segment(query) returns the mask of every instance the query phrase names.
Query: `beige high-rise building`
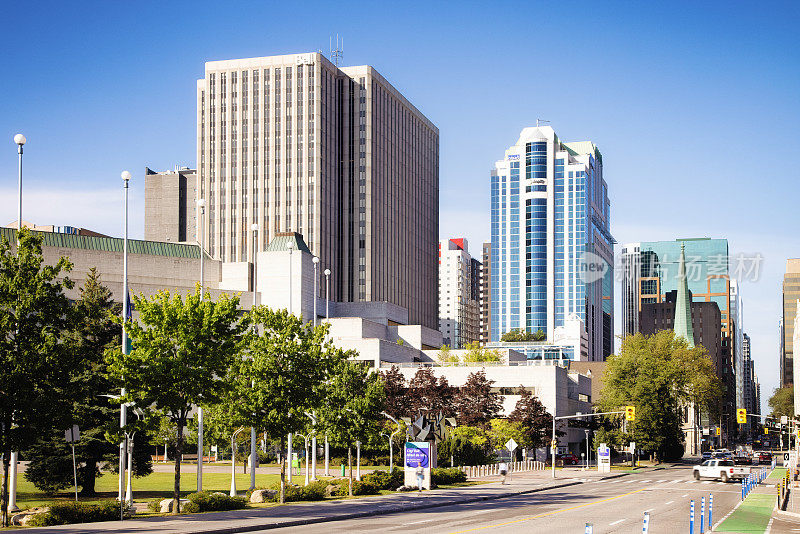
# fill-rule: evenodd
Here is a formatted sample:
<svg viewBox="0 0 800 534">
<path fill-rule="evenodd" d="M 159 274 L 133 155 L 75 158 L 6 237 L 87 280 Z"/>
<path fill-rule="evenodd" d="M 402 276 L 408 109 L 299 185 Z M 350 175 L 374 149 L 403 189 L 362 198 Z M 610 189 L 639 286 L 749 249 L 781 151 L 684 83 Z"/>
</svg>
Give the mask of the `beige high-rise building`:
<svg viewBox="0 0 800 534">
<path fill-rule="evenodd" d="M 795 320 L 797 313 L 797 301 L 800 297 L 800 258 L 787 259 L 782 287 L 783 309 L 782 315 L 780 376 L 781 380 L 780 387 L 792 387 L 794 383 L 793 361 Z"/>
<path fill-rule="evenodd" d="M 320 270 L 331 269 L 331 299 L 344 302 L 387 301 L 408 308 L 410 322 L 438 329 L 437 305 L 438 173 L 439 129 L 371 66 L 338 67 L 317 52 L 246 59 L 206 62 L 205 77 L 197 82 L 197 127 L 198 197 L 206 199 L 204 245 L 212 257 L 228 262 L 253 261 L 251 225 L 258 224 L 256 250 L 263 251 L 278 232 L 301 233 L 311 252 L 320 258 Z"/>
<path fill-rule="evenodd" d="M 178 167 L 173 171 L 157 172 L 145 167 L 145 240 L 178 243 L 197 243 L 196 204 L 197 175 L 195 170 L 184 167 Z"/>
</svg>

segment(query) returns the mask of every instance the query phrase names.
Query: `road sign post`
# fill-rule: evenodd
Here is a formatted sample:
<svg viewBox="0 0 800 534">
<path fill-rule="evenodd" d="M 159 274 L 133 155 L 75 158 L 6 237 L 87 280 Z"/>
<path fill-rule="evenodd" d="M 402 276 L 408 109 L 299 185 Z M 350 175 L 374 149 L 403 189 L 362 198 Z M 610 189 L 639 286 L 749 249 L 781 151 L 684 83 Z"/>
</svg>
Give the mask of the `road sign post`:
<svg viewBox="0 0 800 534">
<path fill-rule="evenodd" d="M 65 431 L 65 440 L 71 444 L 72 452 L 73 473 L 74 481 L 75 500 L 78 501 L 77 478 L 76 462 L 75 449 L 75 442 L 80 439 L 80 433 L 78 425 L 73 425 L 71 428 Z"/>
</svg>

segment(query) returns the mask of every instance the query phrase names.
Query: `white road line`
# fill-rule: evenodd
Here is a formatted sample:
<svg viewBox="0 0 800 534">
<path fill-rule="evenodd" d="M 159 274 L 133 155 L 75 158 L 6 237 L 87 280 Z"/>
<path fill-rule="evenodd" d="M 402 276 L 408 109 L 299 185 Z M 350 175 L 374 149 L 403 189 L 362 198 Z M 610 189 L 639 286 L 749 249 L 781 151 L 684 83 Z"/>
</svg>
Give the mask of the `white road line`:
<svg viewBox="0 0 800 534">
<path fill-rule="evenodd" d="M 639 482 L 641 483 L 648 483 L 650 482 L 649 478 L 648 480 L 643 480 Z"/>
<path fill-rule="evenodd" d="M 624 521 L 625 521 L 625 519 L 621 519 L 608 524 L 610 525 L 608 526 L 612 526 L 620 523 Z"/>
<path fill-rule="evenodd" d="M 686 494 L 682 495 L 682 497 L 687 497 L 688 495 L 689 494 Z"/>
<path fill-rule="evenodd" d="M 423 523 L 427 522 L 434 521 L 434 519 L 428 519 L 424 520 L 418 521 L 406 523 L 406 525 L 411 525 Z"/>
<path fill-rule="evenodd" d="M 674 503 L 673 502 L 675 501 L 669 501 L 664 504 L 667 505 Z"/>
</svg>

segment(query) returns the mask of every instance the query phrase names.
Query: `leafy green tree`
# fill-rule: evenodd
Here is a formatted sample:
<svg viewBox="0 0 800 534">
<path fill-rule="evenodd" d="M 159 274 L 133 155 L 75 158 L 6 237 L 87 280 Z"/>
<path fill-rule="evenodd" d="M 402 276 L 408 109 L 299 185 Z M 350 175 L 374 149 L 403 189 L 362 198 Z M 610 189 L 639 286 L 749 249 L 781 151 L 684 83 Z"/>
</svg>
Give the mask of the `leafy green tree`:
<svg viewBox="0 0 800 534">
<path fill-rule="evenodd" d="M 772 397 L 767 401 L 771 409 L 773 417 L 782 417 L 780 416 L 794 417 L 795 413 L 794 406 L 794 395 L 793 390 L 790 386 L 785 388 L 775 388 Z"/>
<path fill-rule="evenodd" d="M 522 422 L 499 418 L 495 418 L 490 421 L 490 428 L 488 431 L 488 435 L 491 445 L 495 449 L 500 449 L 504 448 L 507 442 L 512 438 L 518 445 L 522 444 L 525 439 L 525 429 Z"/>
<path fill-rule="evenodd" d="M 63 342 L 71 314 L 69 303 L 63 291 L 73 287 L 73 282 L 63 275 L 71 270 L 71 263 L 63 257 L 53 266 L 45 265 L 42 254 L 41 237 L 25 229 L 18 233 L 18 251 L 4 238 L 0 244 L 0 450 L 3 456 L 2 514 L 3 527 L 8 525 L 8 476 L 11 450 L 25 450 L 40 437 L 44 436 L 67 424 L 69 409 L 64 388 L 68 381 L 68 372 L 72 359 L 68 344 Z"/>
<path fill-rule="evenodd" d="M 327 433 L 332 444 L 347 448 L 349 475 L 348 494 L 352 497 L 352 447 L 357 440 L 367 444 L 379 442 L 383 419 L 380 412 L 384 403 L 385 394 L 381 377 L 376 373 L 371 373 L 363 362 L 343 360 L 337 363 L 332 376 L 323 387 L 324 404 L 319 409 L 320 425 Z"/>
<path fill-rule="evenodd" d="M 443 463 L 448 462 L 452 457 L 454 465 L 482 465 L 490 463 L 493 459 L 490 441 L 486 431 L 481 427 L 459 426 L 450 430 L 446 438 L 437 447 L 439 460 Z"/>
<path fill-rule="evenodd" d="M 485 426 L 498 415 L 502 408 L 502 397 L 497 393 L 492 391 L 492 385 L 494 381 L 488 380 L 484 371 L 470 373 L 465 384 L 456 390 L 454 402 L 457 412 L 457 420 L 459 424 L 470 426 Z"/>
<path fill-rule="evenodd" d="M 681 419 L 682 406 L 693 403 L 703 409 L 713 409 L 717 406 L 722 393 L 722 386 L 714 371 L 713 364 L 702 346 L 689 348 L 685 339 L 676 337 L 673 331 L 661 331 L 649 337 L 638 334 L 624 337 L 619 355 L 610 356 L 604 376 L 604 387 L 601 393 L 600 406 L 603 411 L 616 411 L 627 405 L 636 406 L 636 420 L 628 425 L 628 433 L 641 449 L 649 451 L 662 461 L 678 458 L 683 454 Z"/>
<path fill-rule="evenodd" d="M 514 409 L 509 415 L 509 420 L 521 423 L 523 431 L 522 440 L 517 442 L 524 448 L 536 449 L 547 446 L 552 436 L 552 415 L 548 413 L 541 401 L 522 385 L 518 390 L 520 397 L 516 404 Z"/>
<path fill-rule="evenodd" d="M 469 363 L 494 362 L 500 362 L 503 360 L 500 351 L 496 349 L 492 350 L 481 347 L 479 342 L 475 341 L 466 345 L 467 352 L 464 355 L 464 362 Z"/>
<path fill-rule="evenodd" d="M 327 325 L 314 326 L 283 310 L 273 310 L 264 306 L 259 306 L 250 311 L 251 323 L 257 331 L 251 329 L 246 336 L 246 349 L 235 362 L 228 377 L 232 385 L 231 394 L 225 404 L 233 406 L 228 431 L 235 427 L 253 427 L 281 440 L 282 450 L 289 433 L 307 432 L 311 419 L 305 414 L 328 402 L 319 392 L 337 364 L 352 354 L 334 347 L 326 341 Z M 282 455 L 280 501 L 285 501 L 285 483 L 286 457 Z"/>
<path fill-rule="evenodd" d="M 459 363 L 459 358 L 457 354 L 453 354 L 449 346 L 445 344 L 446 345 L 442 345 L 437 355 L 437 359 L 439 362 L 444 364 L 449 363 Z"/>
<path fill-rule="evenodd" d="M 167 417 L 176 425 L 175 470 L 173 496 L 175 500 L 174 513 L 179 513 L 180 479 L 180 466 L 188 417 L 194 405 L 209 405 L 222 399 L 227 384 L 224 379 L 235 357 L 241 349 L 241 337 L 248 320 L 240 314 L 238 297 L 222 296 L 215 302 L 207 294 L 202 301 L 199 289 L 183 298 L 163 290 L 152 297 L 134 296 L 135 307 L 139 314 L 138 321 L 126 321 L 125 325 L 133 343 L 131 354 L 125 355 L 118 349 L 109 352 L 110 373 L 126 387 L 127 394 L 122 400 L 135 402 L 137 406 Z"/>
</svg>

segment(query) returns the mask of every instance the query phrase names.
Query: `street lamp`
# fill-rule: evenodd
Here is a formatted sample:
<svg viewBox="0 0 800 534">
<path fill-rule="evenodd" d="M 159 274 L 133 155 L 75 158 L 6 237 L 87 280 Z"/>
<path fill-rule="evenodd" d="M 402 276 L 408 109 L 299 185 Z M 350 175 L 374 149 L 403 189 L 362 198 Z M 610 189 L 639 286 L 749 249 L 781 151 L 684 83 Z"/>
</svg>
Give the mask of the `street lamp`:
<svg viewBox="0 0 800 534">
<path fill-rule="evenodd" d="M 320 260 L 317 256 L 313 256 L 312 261 L 314 270 L 313 297 L 313 326 L 316 327 L 317 323 L 317 302 L 318 294 L 317 296 L 318 274 L 318 265 Z"/>
<path fill-rule="evenodd" d="M 204 237 L 203 233 L 204 227 L 205 200 L 201 198 L 196 200 L 196 204 L 200 211 L 200 218 L 198 224 L 198 244 L 200 255 L 200 301 L 202 302 L 204 298 Z M 197 417 L 198 430 L 197 453 L 198 458 L 197 465 L 197 479 L 196 486 L 198 492 L 202 490 L 203 467 L 204 447 L 203 441 L 204 427 L 203 410 L 201 406 L 198 406 Z M 165 446 L 165 462 L 166 460 L 166 444 Z"/>
<path fill-rule="evenodd" d="M 317 442 L 316 433 L 315 429 L 312 428 L 312 449 L 311 453 L 312 455 L 311 480 L 313 481 L 317 480 L 316 473 L 316 467 L 317 462 L 316 457 Z M 315 427 L 317 423 L 317 418 L 313 412 L 305 412 L 305 414 L 311 419 L 312 423 L 312 427 Z"/>
<path fill-rule="evenodd" d="M 288 291 L 289 303 L 288 309 L 290 316 L 293 312 L 292 289 L 292 255 L 294 247 L 293 241 L 290 241 L 286 244 L 289 251 L 289 271 L 288 275 L 289 285 Z"/>
<path fill-rule="evenodd" d="M 389 437 L 390 466 L 389 472 L 392 473 L 393 471 L 393 438 L 400 430 L 401 426 L 399 422 L 393 417 L 386 412 L 384 411 L 380 413 L 395 423 L 396 429 Z"/>
<path fill-rule="evenodd" d="M 252 235 L 253 272 L 252 277 L 253 281 L 252 285 L 253 295 L 252 308 L 254 309 L 257 304 L 257 280 L 256 257 L 256 241 L 257 233 L 259 228 L 258 224 L 254 223 L 251 225 Z M 256 463 L 256 431 L 254 427 L 251 427 L 250 460 L 250 488 L 251 490 L 255 488 L 256 479 L 255 475 Z M 254 329 L 259 328 L 255 324 Z"/>
<path fill-rule="evenodd" d="M 26 142 L 26 137 L 22 134 L 16 134 L 14 137 L 14 141 L 18 146 L 18 219 L 18 230 L 21 230 L 22 226 L 22 166 L 23 146 Z"/>
<path fill-rule="evenodd" d="M 231 483 L 229 495 L 234 498 L 237 494 L 236 488 L 235 471 L 235 457 L 236 449 L 235 444 L 236 436 L 244 430 L 244 427 L 241 427 L 234 432 L 231 437 L 231 451 L 232 455 L 231 464 Z"/>
<path fill-rule="evenodd" d="M 324 270 L 324 274 L 326 279 L 326 320 L 329 319 L 329 302 L 330 298 L 329 289 L 329 282 L 331 271 L 328 267 Z"/>
<path fill-rule="evenodd" d="M 123 317 L 122 336 L 122 351 L 125 355 L 129 354 L 127 332 L 125 326 L 124 321 L 129 319 L 129 299 L 127 259 L 128 253 L 128 208 L 129 182 L 131 178 L 131 172 L 124 171 L 120 174 L 124 184 L 124 229 L 123 252 L 123 304 L 122 313 Z M 123 502 L 124 479 L 126 464 L 125 462 L 126 452 L 125 440 L 120 443 L 119 475 L 118 486 L 118 501 Z M 124 429 L 127 423 L 126 405 L 122 402 L 120 414 L 120 428 Z M 124 397 L 126 392 L 123 387 L 120 394 Z"/>
<path fill-rule="evenodd" d="M 308 435 L 298 433 L 296 434 L 304 438 L 305 448 L 305 480 L 304 484 L 306 487 L 309 483 L 309 444 Z"/>
<path fill-rule="evenodd" d="M 132 461 L 134 442 L 134 438 L 136 431 L 135 431 L 125 433 L 128 444 L 127 449 L 127 485 L 125 502 L 131 504 L 133 503 L 132 494 Z M 138 408 L 134 408 L 133 410 L 139 419 L 143 418 L 143 414 L 142 410 Z"/>
</svg>

